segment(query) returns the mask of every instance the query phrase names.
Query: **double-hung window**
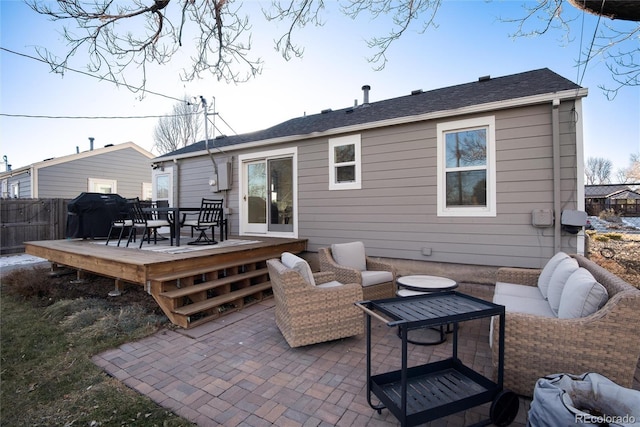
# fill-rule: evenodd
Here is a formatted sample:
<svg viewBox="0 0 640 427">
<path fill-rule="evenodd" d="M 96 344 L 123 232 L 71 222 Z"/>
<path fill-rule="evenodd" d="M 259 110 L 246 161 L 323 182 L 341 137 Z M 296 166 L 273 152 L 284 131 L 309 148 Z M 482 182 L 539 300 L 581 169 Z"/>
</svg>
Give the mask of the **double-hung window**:
<svg viewBox="0 0 640 427">
<path fill-rule="evenodd" d="M 496 216 L 495 123 L 496 119 L 492 116 L 470 119 L 437 124 L 438 216 Z"/>
<path fill-rule="evenodd" d="M 329 190 L 357 189 L 361 189 L 361 139 L 359 134 L 349 136 L 329 139 Z"/>
</svg>

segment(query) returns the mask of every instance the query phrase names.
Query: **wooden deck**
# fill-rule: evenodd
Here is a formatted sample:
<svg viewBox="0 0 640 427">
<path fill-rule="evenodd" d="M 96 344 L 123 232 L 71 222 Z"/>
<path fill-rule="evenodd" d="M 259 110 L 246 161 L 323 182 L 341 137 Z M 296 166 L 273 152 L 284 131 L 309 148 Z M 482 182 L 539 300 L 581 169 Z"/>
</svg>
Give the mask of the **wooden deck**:
<svg viewBox="0 0 640 427">
<path fill-rule="evenodd" d="M 260 237 L 247 237 L 229 236 L 236 244 L 230 246 L 216 245 L 180 253 L 166 253 L 143 249 L 106 246 L 104 242 L 78 239 L 25 242 L 26 253 L 49 260 L 55 266 L 65 266 L 83 272 L 87 272 L 114 279 L 117 287 L 123 282 L 135 283 L 145 287 L 174 324 L 187 328 L 192 327 L 271 296 L 271 288 L 266 266 L 266 259 L 278 257 L 284 252 L 300 253 L 306 250 L 307 240 Z M 143 247 L 160 248 L 146 242 Z M 189 250 L 189 246 L 180 246 L 185 250 Z"/>
</svg>

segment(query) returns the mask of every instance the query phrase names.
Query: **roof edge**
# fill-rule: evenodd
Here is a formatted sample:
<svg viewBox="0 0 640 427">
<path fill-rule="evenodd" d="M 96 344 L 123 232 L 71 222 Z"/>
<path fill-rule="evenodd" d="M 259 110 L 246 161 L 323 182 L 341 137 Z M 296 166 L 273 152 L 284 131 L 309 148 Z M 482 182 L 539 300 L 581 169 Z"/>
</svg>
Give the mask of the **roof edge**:
<svg viewBox="0 0 640 427">
<path fill-rule="evenodd" d="M 92 150 L 88 150 L 80 153 L 71 154 L 34 163 L 26 168 L 40 169 L 41 168 L 64 163 L 75 160 L 81 159 L 124 149 L 131 148 L 139 152 L 150 160 L 154 158 L 154 155 L 150 152 L 144 149 L 133 142 L 129 141 L 121 144 L 114 144 Z"/>
</svg>

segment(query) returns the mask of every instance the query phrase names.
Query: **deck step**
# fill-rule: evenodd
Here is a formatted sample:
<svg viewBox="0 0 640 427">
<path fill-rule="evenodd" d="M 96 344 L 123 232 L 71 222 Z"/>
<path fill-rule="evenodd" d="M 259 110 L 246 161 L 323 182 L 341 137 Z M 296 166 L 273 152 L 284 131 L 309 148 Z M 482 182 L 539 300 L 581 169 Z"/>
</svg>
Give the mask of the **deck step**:
<svg viewBox="0 0 640 427">
<path fill-rule="evenodd" d="M 204 292 L 214 288 L 263 275 L 268 274 L 268 268 L 262 268 L 260 269 L 228 276 L 223 278 L 213 280 L 169 291 L 162 292 L 159 295 L 166 298 L 179 298 L 191 295 L 195 293 Z"/>
<path fill-rule="evenodd" d="M 270 281 L 238 290 L 199 302 L 186 305 L 173 310 L 174 313 L 183 316 L 191 316 L 218 307 L 222 307 L 223 305 L 256 293 L 267 290 L 271 288 L 271 284 Z"/>
<path fill-rule="evenodd" d="M 196 276 L 208 273 L 215 270 L 222 270 L 235 267 L 239 265 L 245 265 L 263 262 L 272 257 L 271 255 L 266 257 L 262 256 L 260 257 L 243 258 L 241 262 L 237 261 L 217 264 L 213 267 L 205 267 L 194 269 L 178 271 L 152 277 L 150 280 L 158 282 L 169 282 L 181 279 L 190 276 Z"/>
</svg>

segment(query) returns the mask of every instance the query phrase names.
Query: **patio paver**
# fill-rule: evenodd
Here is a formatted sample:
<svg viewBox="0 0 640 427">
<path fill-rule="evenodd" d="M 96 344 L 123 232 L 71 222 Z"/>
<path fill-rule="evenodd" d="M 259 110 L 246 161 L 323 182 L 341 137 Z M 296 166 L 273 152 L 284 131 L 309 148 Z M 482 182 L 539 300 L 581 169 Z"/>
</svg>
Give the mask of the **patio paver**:
<svg viewBox="0 0 640 427">
<path fill-rule="evenodd" d="M 128 386 L 146 395 L 160 405 L 201 426 L 387 426 L 399 425 L 397 419 L 386 409 L 380 414 L 369 407 L 366 398 L 366 346 L 365 335 L 293 349 L 288 346 L 275 324 L 273 309 L 274 299 L 268 299 L 211 323 L 188 330 L 162 330 L 151 336 L 101 353 L 93 358 L 94 363 Z M 462 323 L 459 340 L 459 355 L 465 364 L 487 376 L 491 377 L 491 355 L 488 342 L 489 318 Z M 373 373 L 398 369 L 400 365 L 399 339 L 392 328 L 372 322 L 372 349 Z M 464 426 L 489 418 L 489 403 L 425 424 L 431 426 Z M 428 347 L 409 345 L 410 361 L 414 364 L 422 364 L 450 356 L 452 344 L 450 340 L 442 344 Z M 493 292 L 492 286 L 461 284 L 459 291 L 490 299 Z M 519 414 L 512 426 L 525 426 L 530 401 L 521 399 Z"/>
</svg>

